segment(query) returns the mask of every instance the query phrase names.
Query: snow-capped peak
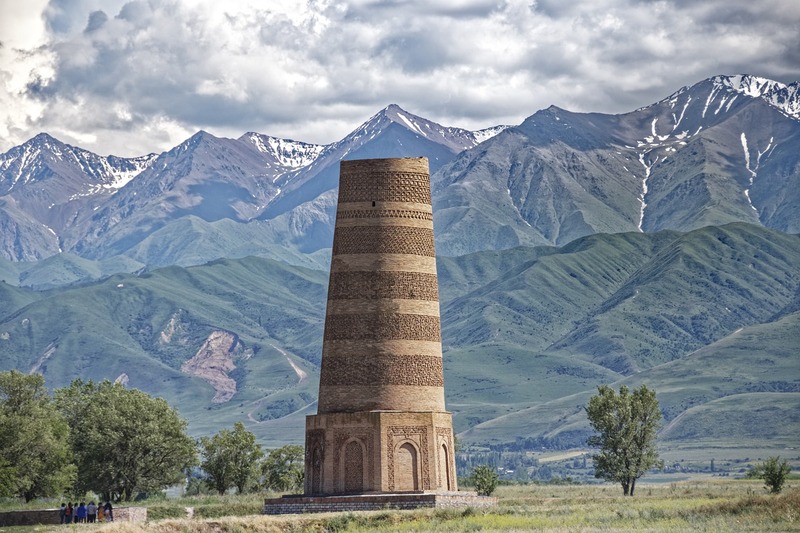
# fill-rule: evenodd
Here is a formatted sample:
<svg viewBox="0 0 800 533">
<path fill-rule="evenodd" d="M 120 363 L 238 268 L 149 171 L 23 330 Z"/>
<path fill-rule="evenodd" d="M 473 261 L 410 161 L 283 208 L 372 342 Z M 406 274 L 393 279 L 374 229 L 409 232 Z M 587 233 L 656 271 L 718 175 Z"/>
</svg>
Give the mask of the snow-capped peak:
<svg viewBox="0 0 800 533">
<path fill-rule="evenodd" d="M 413 132 L 432 141 L 449 146 L 456 152 L 471 148 L 504 130 L 508 126 L 499 126 L 483 129 L 475 132 L 455 127 L 444 127 L 439 124 L 412 114 L 406 111 L 396 104 L 391 104 L 373 118 L 384 117 L 389 120 L 404 126 Z"/>
<path fill-rule="evenodd" d="M 62 142 L 46 133 L 40 133 L 25 143 L 10 150 L 4 154 L 0 154 L 0 181 L 7 184 L 6 194 L 18 186 L 44 179 L 51 174 L 63 176 L 71 176 L 71 186 L 74 190 L 74 197 L 89 196 L 105 190 L 113 192 L 122 187 L 151 164 L 156 158 L 155 154 L 132 158 L 124 158 L 113 156 L 103 157 L 88 151 Z"/>
<path fill-rule="evenodd" d="M 788 85 L 765 78 L 744 74 L 746 75 L 718 76 L 711 79 L 715 88 L 729 90 L 755 98 L 761 98 L 771 105 L 779 109 L 793 118 L 800 120 L 800 83 L 796 82 Z"/>
<path fill-rule="evenodd" d="M 239 139 L 249 143 L 257 150 L 262 153 L 272 155 L 279 164 L 285 167 L 294 168 L 300 168 L 308 165 L 314 161 L 325 148 L 325 146 L 287 139 L 283 139 L 257 133 L 249 132 Z"/>
</svg>

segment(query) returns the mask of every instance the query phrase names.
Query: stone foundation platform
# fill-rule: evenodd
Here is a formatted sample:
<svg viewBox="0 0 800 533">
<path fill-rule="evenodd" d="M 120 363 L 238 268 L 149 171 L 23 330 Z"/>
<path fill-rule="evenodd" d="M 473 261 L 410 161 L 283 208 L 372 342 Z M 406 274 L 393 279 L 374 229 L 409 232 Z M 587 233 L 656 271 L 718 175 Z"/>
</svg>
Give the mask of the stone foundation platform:
<svg viewBox="0 0 800 533">
<path fill-rule="evenodd" d="M 478 496 L 475 492 L 413 492 L 409 493 L 394 493 L 323 496 L 290 495 L 279 498 L 265 499 L 264 514 L 293 514 L 348 511 L 364 511 L 394 509 L 403 510 L 426 508 L 462 508 L 471 507 L 478 508 L 493 507 L 497 505 L 497 497 Z"/>
</svg>

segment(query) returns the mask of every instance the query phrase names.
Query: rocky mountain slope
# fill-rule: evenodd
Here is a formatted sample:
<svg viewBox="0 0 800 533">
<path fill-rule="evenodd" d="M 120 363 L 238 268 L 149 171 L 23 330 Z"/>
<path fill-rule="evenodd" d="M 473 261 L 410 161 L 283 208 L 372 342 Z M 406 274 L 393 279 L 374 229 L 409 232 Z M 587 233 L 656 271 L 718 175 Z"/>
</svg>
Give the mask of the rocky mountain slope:
<svg viewBox="0 0 800 533">
<path fill-rule="evenodd" d="M 449 255 L 517 245 L 564 244 L 587 234 L 626 231 L 686 230 L 738 221 L 750 222 L 790 232 L 800 231 L 800 156 L 800 120 L 798 116 L 798 85 L 787 86 L 750 76 L 715 77 L 683 89 L 652 105 L 623 115 L 579 114 L 552 107 L 541 111 L 472 150 L 466 151 L 434 176 L 434 194 L 439 250 Z"/>
<path fill-rule="evenodd" d="M 211 259 L 257 254 L 301 265 L 324 266 L 331 242 L 339 160 L 374 157 L 428 156 L 431 165 L 438 253 L 451 256 L 521 245 L 562 245 L 588 234 L 627 231 L 691 230 L 703 226 L 743 221 L 791 232 L 800 231 L 800 151 L 799 84 L 786 85 L 751 76 L 719 76 L 679 90 L 658 103 L 624 114 L 574 113 L 553 107 L 536 113 L 514 128 L 497 127 L 477 132 L 442 126 L 390 105 L 341 140 L 324 147 L 250 132 L 237 139 L 220 139 L 202 131 L 168 152 L 136 159 L 102 158 L 42 135 L 0 156 L 0 224 L 4 229 L 0 255 L 12 261 L 39 259 L 63 252 L 98 260 L 120 256 L 151 267 L 200 264 Z"/>
</svg>

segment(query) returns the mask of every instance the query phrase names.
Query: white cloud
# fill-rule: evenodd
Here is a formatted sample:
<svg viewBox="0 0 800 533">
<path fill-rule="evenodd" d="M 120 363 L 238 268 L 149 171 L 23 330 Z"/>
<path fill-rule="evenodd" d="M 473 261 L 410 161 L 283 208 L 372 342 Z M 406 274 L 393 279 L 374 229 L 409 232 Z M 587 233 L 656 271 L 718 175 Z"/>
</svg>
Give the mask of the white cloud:
<svg viewBox="0 0 800 533">
<path fill-rule="evenodd" d="M 518 123 L 535 111 L 553 104 L 575 111 L 621 112 L 654 102 L 680 87 L 717 74 L 750 73 L 794 82 L 799 62 L 796 29 L 800 23 L 800 3 L 793 0 L 716 0 L 701 2 L 686 0 L 353 0 L 263 1 L 165 0 L 53 0 L 20 10 L 7 1 L 0 8 L 0 21 L 12 15 L 26 21 L 18 26 L 0 22 L 0 151 L 43 131 L 98 152 L 131 155 L 170 148 L 201 128 L 228 137 L 251 131 L 315 142 L 333 142 L 390 102 L 446 125 L 479 128 L 501 123 Z"/>
</svg>

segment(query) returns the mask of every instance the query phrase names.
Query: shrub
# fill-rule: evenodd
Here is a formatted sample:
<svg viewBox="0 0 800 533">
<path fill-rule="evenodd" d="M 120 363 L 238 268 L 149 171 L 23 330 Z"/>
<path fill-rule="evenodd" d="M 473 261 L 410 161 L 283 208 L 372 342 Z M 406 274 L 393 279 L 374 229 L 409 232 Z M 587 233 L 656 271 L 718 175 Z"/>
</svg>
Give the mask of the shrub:
<svg viewBox="0 0 800 533">
<path fill-rule="evenodd" d="M 478 494 L 482 496 L 490 496 L 494 491 L 498 482 L 498 476 L 495 470 L 486 465 L 481 465 L 473 468 L 471 476 L 472 480 Z"/>
<path fill-rule="evenodd" d="M 780 493 L 787 478 L 791 470 L 791 468 L 786 460 L 781 462 L 779 457 L 769 457 L 759 469 L 761 473 L 760 477 L 764 480 L 766 488 L 770 489 L 770 492 L 775 494 Z"/>
</svg>

